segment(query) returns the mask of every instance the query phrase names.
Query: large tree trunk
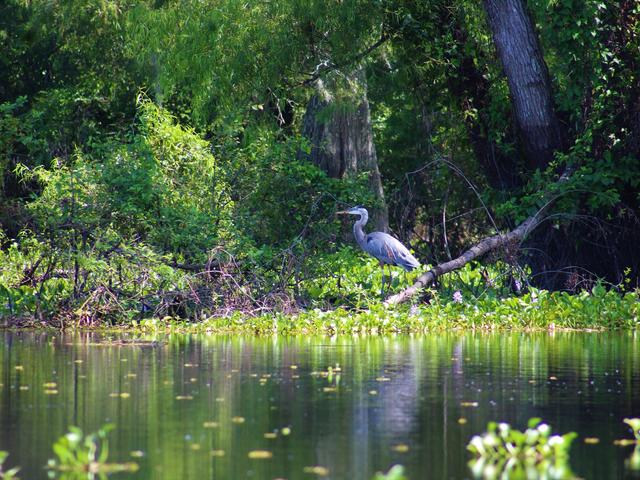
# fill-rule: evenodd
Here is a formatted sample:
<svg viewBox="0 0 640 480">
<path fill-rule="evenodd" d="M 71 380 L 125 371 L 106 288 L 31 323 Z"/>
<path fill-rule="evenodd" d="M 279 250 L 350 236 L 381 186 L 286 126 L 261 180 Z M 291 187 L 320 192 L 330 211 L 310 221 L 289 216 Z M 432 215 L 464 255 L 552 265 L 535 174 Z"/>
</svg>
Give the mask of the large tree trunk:
<svg viewBox="0 0 640 480">
<path fill-rule="evenodd" d="M 548 72 L 531 18 L 526 8 L 526 0 L 484 0 L 484 5 L 498 55 L 501 61 L 508 84 L 514 113 L 523 151 L 529 170 L 544 169 L 553 159 L 555 152 L 563 148 L 563 133 L 553 106 L 551 85 Z M 560 253 L 568 251 L 568 246 L 556 230 L 549 232 L 538 232 L 528 240 L 529 253 L 527 261 L 533 270 L 536 283 L 547 288 L 562 288 L 566 274 L 548 274 L 552 272 L 564 272 L 571 263 L 567 255 L 549 255 L 555 252 Z"/>
<path fill-rule="evenodd" d="M 518 171 L 517 158 L 512 155 L 504 154 L 494 140 L 490 138 L 488 113 L 490 101 L 490 83 L 483 71 L 478 68 L 473 57 L 467 54 L 461 56 L 457 65 L 456 74 L 449 76 L 448 81 L 449 88 L 459 100 L 463 110 L 477 111 L 478 115 L 465 115 L 464 120 L 472 147 L 476 158 L 481 165 L 489 184 L 494 188 L 500 191 L 508 191 L 522 185 L 522 180 L 519 176 Z M 462 47 L 468 42 L 467 33 L 464 27 L 458 24 L 453 33 L 456 42 Z M 515 140 L 510 133 L 509 129 L 507 141 Z"/>
<path fill-rule="evenodd" d="M 563 144 L 561 130 L 553 106 L 549 76 L 532 22 L 525 6 L 524 0 L 484 0 L 485 8 L 497 51 L 503 66 L 509 87 L 514 111 L 526 159 L 530 169 L 544 168 L 550 163 L 556 150 L 561 149 Z M 385 304 L 395 304 L 404 302 L 435 281 L 436 277 L 460 268 L 473 260 L 482 256 L 488 252 L 514 244 L 520 244 L 544 220 L 550 201 L 542 210 L 530 217 L 509 233 L 487 237 L 455 259 L 436 266 L 420 276 L 414 284 L 402 292 L 389 298 Z M 544 262 L 533 259 L 534 271 L 544 267 Z M 564 183 L 569 175 L 569 169 L 559 180 Z M 493 172 L 489 168 L 487 174 L 491 179 Z"/>
<path fill-rule="evenodd" d="M 378 203 L 370 209 L 372 223 L 378 231 L 388 231 L 388 209 L 385 201 L 374 141 L 368 100 L 365 94 L 361 95 L 352 106 L 336 106 L 331 97 L 320 89 L 309 101 L 303 122 L 303 135 L 308 138 L 311 144 L 311 152 L 306 157 L 333 178 L 343 178 L 364 172 L 368 172 L 370 188 Z"/>
<path fill-rule="evenodd" d="M 528 165 L 532 169 L 546 167 L 553 158 L 554 151 L 562 148 L 563 140 L 561 128 L 554 111 L 551 93 L 551 86 L 548 72 L 531 18 L 527 12 L 524 0 L 484 0 L 485 8 L 499 58 L 502 63 L 509 87 L 514 111 Z"/>
</svg>

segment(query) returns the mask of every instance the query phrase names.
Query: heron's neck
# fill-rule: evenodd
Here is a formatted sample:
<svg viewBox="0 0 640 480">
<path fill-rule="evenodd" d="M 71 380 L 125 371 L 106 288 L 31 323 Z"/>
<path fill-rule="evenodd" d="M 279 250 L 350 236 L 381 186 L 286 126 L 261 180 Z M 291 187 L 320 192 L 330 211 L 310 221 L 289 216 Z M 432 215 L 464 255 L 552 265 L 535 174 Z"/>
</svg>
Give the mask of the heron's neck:
<svg viewBox="0 0 640 480">
<path fill-rule="evenodd" d="M 354 224 L 353 229 L 354 235 L 359 245 L 363 248 L 366 244 L 366 235 L 363 229 L 364 225 L 366 225 L 368 218 L 366 215 L 361 215 L 360 219 Z"/>
</svg>

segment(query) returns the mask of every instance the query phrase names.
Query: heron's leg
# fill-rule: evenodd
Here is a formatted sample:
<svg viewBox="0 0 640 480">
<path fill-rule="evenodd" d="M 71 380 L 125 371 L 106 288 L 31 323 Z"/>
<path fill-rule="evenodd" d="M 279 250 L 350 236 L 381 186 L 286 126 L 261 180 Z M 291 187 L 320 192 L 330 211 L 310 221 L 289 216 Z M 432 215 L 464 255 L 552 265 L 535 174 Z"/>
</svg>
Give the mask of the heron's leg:
<svg viewBox="0 0 640 480">
<path fill-rule="evenodd" d="M 384 297 L 384 292 L 385 276 L 384 263 L 382 262 L 380 262 L 380 266 L 382 271 L 382 274 L 381 297 L 385 298 Z"/>
</svg>

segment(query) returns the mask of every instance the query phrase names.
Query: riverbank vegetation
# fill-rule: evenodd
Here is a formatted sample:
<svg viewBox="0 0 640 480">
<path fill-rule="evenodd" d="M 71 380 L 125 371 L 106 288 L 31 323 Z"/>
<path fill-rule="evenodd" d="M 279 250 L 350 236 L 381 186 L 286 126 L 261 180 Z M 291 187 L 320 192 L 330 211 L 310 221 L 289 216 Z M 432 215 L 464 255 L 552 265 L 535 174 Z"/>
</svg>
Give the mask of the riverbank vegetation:
<svg viewBox="0 0 640 480">
<path fill-rule="evenodd" d="M 640 179 L 640 6 L 634 1 L 512 0 L 510 11 L 502 11 L 502 2 L 441 1 L 249 2 L 53 2 L 12 0 L 0 6 L 0 37 L 5 45 L 0 61 L 0 312 L 5 326 L 40 325 L 67 326 L 130 325 L 140 329 L 184 325 L 203 330 L 306 333 L 423 331 L 438 328 L 636 328 L 638 315 Z M 349 224 L 339 221 L 334 212 L 359 203 L 371 211 L 370 230 L 388 230 L 411 248 L 424 266 L 408 275 L 394 272 L 388 303 L 411 303 L 391 310 L 378 296 L 381 274 L 377 263 L 354 247 Z M 414 281 L 420 288 L 404 290 Z"/>
</svg>

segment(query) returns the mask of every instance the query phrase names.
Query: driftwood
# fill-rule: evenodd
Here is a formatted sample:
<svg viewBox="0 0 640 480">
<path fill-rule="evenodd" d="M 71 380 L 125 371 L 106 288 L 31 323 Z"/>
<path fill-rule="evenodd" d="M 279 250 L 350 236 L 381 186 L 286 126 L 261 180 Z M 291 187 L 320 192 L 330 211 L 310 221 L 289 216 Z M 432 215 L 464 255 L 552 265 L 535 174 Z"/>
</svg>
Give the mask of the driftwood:
<svg viewBox="0 0 640 480">
<path fill-rule="evenodd" d="M 399 293 L 390 297 L 385 301 L 385 305 L 393 305 L 403 303 L 415 295 L 422 289 L 427 287 L 433 283 L 439 276 L 461 268 L 468 263 L 488 252 L 515 242 L 520 243 L 544 218 L 543 212 L 539 211 L 536 215 L 530 217 L 522 223 L 515 229 L 505 234 L 499 234 L 486 238 L 466 251 L 458 257 L 450 261 L 438 265 L 434 267 L 420 276 L 413 285 Z"/>
<path fill-rule="evenodd" d="M 546 193 L 545 197 L 547 200 L 544 206 L 513 230 L 505 234 L 498 234 L 484 239 L 455 259 L 439 264 L 418 277 L 414 284 L 401 292 L 388 298 L 385 302 L 386 306 L 399 304 L 405 302 L 425 288 L 431 285 L 439 276 L 461 268 L 468 263 L 495 249 L 514 243 L 521 243 L 531 231 L 535 229 L 546 217 L 548 209 L 556 197 L 553 186 L 557 187 L 568 180 L 575 169 L 570 165 Z"/>
</svg>

